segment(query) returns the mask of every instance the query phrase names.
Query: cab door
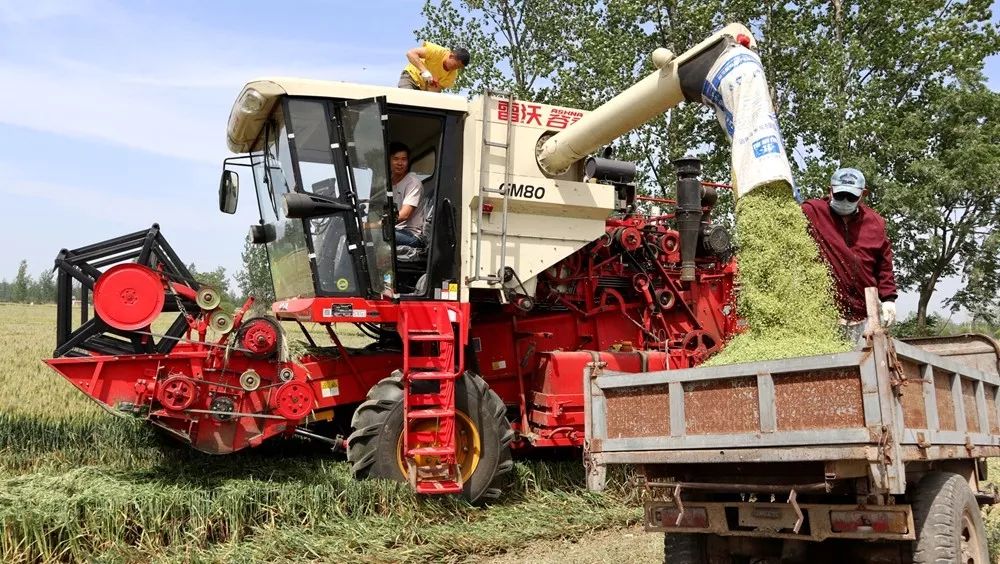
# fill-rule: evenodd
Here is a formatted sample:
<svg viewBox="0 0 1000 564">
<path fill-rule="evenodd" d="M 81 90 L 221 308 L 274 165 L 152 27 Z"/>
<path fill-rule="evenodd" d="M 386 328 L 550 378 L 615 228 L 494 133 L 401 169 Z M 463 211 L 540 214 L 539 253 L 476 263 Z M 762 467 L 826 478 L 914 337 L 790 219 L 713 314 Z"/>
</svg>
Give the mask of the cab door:
<svg viewBox="0 0 1000 564">
<path fill-rule="evenodd" d="M 369 293 L 373 298 L 390 299 L 395 298 L 395 252 L 394 231 L 396 215 L 391 188 L 391 176 L 389 172 L 387 118 L 384 97 L 373 98 L 338 103 L 336 109 L 339 134 L 346 159 L 348 177 L 354 196 L 359 218 L 369 281 Z"/>
</svg>

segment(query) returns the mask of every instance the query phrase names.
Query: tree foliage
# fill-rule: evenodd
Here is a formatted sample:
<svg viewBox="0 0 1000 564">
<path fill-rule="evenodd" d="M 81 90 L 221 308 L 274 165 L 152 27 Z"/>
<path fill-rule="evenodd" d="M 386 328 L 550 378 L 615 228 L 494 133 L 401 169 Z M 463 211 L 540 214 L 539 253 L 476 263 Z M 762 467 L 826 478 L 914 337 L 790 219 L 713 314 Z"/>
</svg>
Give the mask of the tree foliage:
<svg viewBox="0 0 1000 564">
<path fill-rule="evenodd" d="M 213 270 L 209 271 L 199 271 L 196 267 L 192 262 L 187 268 L 195 279 L 200 283 L 218 291 L 221 297 L 223 307 L 231 311 L 236 303 L 236 298 L 233 294 L 230 288 L 230 282 L 224 267 L 220 266 Z"/>
<path fill-rule="evenodd" d="M 11 294 L 14 302 L 24 303 L 28 301 L 30 296 L 29 293 L 32 283 L 30 275 L 28 273 L 28 266 L 26 260 L 22 260 L 19 265 L 17 273 L 13 282 Z"/>
<path fill-rule="evenodd" d="M 13 281 L 0 280 L 0 302 L 31 303 L 53 303 L 56 298 L 56 289 L 53 270 L 49 269 L 43 270 L 35 280 L 28 272 L 29 267 L 26 260 L 22 260 L 19 264 L 18 270 Z"/>
<path fill-rule="evenodd" d="M 234 276 L 243 300 L 252 295 L 258 306 L 267 307 L 275 300 L 274 289 L 265 245 L 254 245 L 248 235 L 242 254 L 243 268 Z"/>
</svg>

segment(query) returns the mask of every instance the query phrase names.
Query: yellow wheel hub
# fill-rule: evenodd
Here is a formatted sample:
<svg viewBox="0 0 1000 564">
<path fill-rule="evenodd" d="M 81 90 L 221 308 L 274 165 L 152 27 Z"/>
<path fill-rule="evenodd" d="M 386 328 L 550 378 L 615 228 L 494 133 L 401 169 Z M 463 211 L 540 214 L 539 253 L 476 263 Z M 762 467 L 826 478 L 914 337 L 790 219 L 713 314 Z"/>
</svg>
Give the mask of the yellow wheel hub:
<svg viewBox="0 0 1000 564">
<path fill-rule="evenodd" d="M 456 426 L 456 461 L 459 465 L 462 483 L 466 482 L 474 473 L 480 460 L 482 447 L 480 435 L 476 426 L 468 416 L 457 410 L 455 414 Z M 402 431 L 399 436 L 397 450 L 397 462 L 400 471 L 405 480 L 408 474 L 405 450 Z M 439 424 L 437 420 L 428 419 L 415 422 L 412 427 L 415 432 L 436 431 Z M 418 466 L 435 465 L 440 463 L 440 456 L 421 456 L 414 457 Z M 418 448 L 439 446 L 438 444 L 422 443 L 411 444 L 411 448 Z"/>
</svg>

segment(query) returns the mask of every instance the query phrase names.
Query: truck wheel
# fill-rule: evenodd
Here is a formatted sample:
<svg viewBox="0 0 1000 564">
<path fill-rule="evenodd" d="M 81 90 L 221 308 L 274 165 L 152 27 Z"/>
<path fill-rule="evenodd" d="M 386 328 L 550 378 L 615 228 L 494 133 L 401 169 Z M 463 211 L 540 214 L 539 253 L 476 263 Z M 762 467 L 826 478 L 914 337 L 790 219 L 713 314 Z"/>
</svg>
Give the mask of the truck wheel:
<svg viewBox="0 0 1000 564">
<path fill-rule="evenodd" d="M 933 472 L 924 476 L 917 486 L 912 498 L 916 537 L 913 546 L 913 563 L 918 564 L 940 564 L 960 562 L 964 564 L 988 563 L 986 538 L 982 518 L 978 504 L 966 480 L 957 474 L 946 472 Z"/>
<path fill-rule="evenodd" d="M 505 415 L 506 409 L 502 401 L 482 378 L 470 372 L 465 372 L 461 378 L 456 379 L 456 418 L 458 449 L 457 457 L 464 484 L 463 495 L 469 502 L 488 502 L 499 498 L 506 476 L 513 467 L 510 446 L 514 433 Z M 348 440 L 348 460 L 352 466 L 352 474 L 356 479 L 379 478 L 403 481 L 407 480 L 402 441 L 403 411 L 402 407 L 403 389 L 401 372 L 397 370 L 390 376 L 377 383 L 369 392 L 366 400 L 356 410 L 352 420 L 353 431 Z"/>
<path fill-rule="evenodd" d="M 707 535 L 695 533 L 664 533 L 664 564 L 707 564 L 708 560 L 707 553 Z"/>
</svg>

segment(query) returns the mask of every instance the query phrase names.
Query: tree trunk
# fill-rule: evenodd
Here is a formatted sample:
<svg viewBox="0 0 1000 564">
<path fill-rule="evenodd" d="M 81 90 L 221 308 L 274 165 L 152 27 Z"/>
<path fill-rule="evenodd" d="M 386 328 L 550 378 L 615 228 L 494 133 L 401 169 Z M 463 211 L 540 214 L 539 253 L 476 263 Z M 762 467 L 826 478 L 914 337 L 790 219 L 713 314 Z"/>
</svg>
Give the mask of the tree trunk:
<svg viewBox="0 0 1000 564">
<path fill-rule="evenodd" d="M 930 280 L 920 288 L 917 310 L 917 333 L 920 335 L 925 335 L 927 330 L 927 311 L 930 299 L 934 291 L 936 284 L 936 279 Z"/>
</svg>

